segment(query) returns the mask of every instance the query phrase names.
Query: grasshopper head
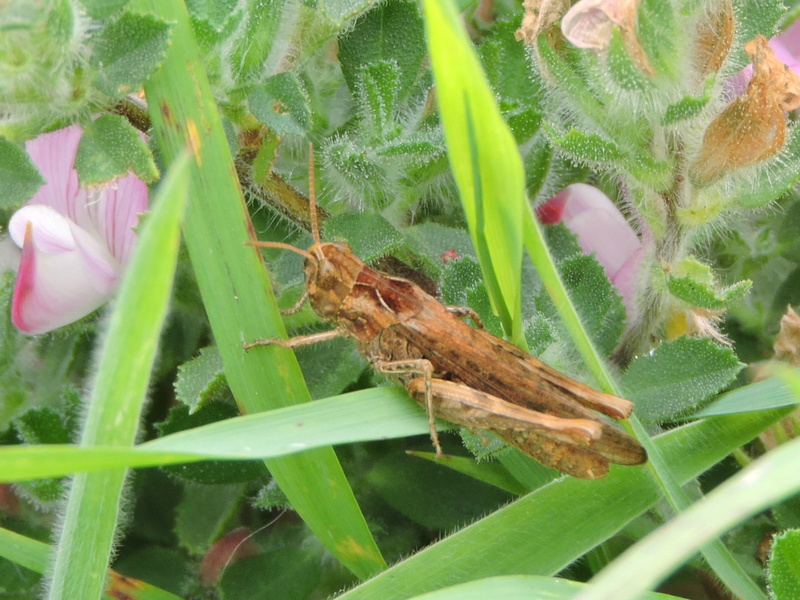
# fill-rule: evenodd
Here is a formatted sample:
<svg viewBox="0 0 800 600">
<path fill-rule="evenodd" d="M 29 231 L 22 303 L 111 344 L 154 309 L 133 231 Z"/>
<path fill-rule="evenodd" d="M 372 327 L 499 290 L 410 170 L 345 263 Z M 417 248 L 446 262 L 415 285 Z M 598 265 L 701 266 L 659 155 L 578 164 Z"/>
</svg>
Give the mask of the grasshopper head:
<svg viewBox="0 0 800 600">
<path fill-rule="evenodd" d="M 310 256 L 305 259 L 305 278 L 311 306 L 320 316 L 330 320 L 336 320 L 340 309 L 345 300 L 349 295 L 361 270 L 364 266 L 363 262 L 355 256 L 349 246 L 343 243 L 321 242 L 313 245 L 309 250 Z"/>
</svg>

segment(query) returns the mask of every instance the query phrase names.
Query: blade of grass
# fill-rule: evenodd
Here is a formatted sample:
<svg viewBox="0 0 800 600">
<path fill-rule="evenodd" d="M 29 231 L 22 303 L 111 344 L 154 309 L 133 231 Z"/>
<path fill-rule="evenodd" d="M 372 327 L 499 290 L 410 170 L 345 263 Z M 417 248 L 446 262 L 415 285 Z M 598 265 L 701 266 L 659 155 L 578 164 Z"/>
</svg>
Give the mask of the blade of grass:
<svg viewBox="0 0 800 600">
<path fill-rule="evenodd" d="M 74 472 L 115 468 L 156 466 L 213 459 L 246 460 L 284 456 L 312 448 L 345 443 L 423 435 L 429 432 L 427 418 L 423 410 L 399 387 L 382 387 L 355 392 L 318 401 L 235 418 L 169 435 L 131 448 L 97 447 L 79 447 L 68 445 L 10 446 L 0 447 L 0 481 L 18 481 L 63 476 Z"/>
<path fill-rule="evenodd" d="M 627 524 L 661 499 L 660 488 L 645 467 L 613 467 L 604 479 L 592 481 L 563 477 L 531 493 L 388 569 L 374 578 L 341 595 L 338 600 L 404 600 L 429 591 L 484 577 L 513 574 L 555 575 L 593 548 L 615 535 Z M 655 438 L 655 444 L 666 460 L 675 465 L 675 477 L 680 484 L 690 481 L 788 412 L 781 410 L 722 417 L 679 427 Z"/>
<path fill-rule="evenodd" d="M 506 600 L 570 600 L 579 592 L 588 586 L 584 584 L 563 579 L 537 576 L 506 576 L 489 578 L 452 587 L 416 597 L 414 600 L 483 600 L 487 598 L 502 598 Z M 641 596 L 641 600 L 681 600 L 671 595 L 650 592 Z"/>
<path fill-rule="evenodd" d="M 617 600 L 633 600 L 668 576 L 672 571 L 698 551 L 704 543 L 715 538 L 742 521 L 800 491 L 800 472 L 797 467 L 800 457 L 800 439 L 795 439 L 772 451 L 726 481 L 686 511 L 629 549 L 608 568 L 593 579 L 590 586 L 576 596 L 576 600 L 604 600 L 611 597 Z"/>
<path fill-rule="evenodd" d="M 459 189 L 461 200 L 492 304 L 511 340 L 520 347 L 527 349 L 521 317 L 522 220 L 526 200 L 524 171 L 521 158 L 510 130 L 504 121 L 474 49 L 465 32 L 451 3 L 445 0 L 425 0 L 424 5 L 426 35 L 437 92 L 438 105 L 445 134 L 450 165 Z"/>
<path fill-rule="evenodd" d="M 106 335 L 98 354 L 97 371 L 81 436 L 81 445 L 131 446 L 135 439 L 161 329 L 166 314 L 177 258 L 180 236 L 179 225 L 187 195 L 186 179 L 190 157 L 184 153 L 170 168 L 150 215 L 143 225 L 137 248 L 122 281 L 116 303 L 108 322 Z M 76 475 L 71 485 L 63 524 L 60 533 L 48 595 L 51 600 L 91 599 L 100 597 L 103 590 L 117 522 L 126 469 L 113 469 L 102 472 Z"/>
<path fill-rule="evenodd" d="M 191 200 L 187 208 L 184 230 L 185 240 L 230 387 L 242 412 L 248 414 L 308 401 L 309 395 L 293 352 L 279 348 L 259 348 L 246 354 L 241 343 L 263 338 L 285 337 L 286 333 L 258 249 L 245 245 L 253 233 L 227 144 L 184 3 L 177 0 L 134 0 L 132 5 L 174 23 L 173 42 L 160 69 L 151 76 L 145 87 L 155 136 L 163 155 L 169 158 L 189 144 L 198 159 L 190 181 Z M 333 450 L 329 448 L 267 461 L 267 467 L 294 508 L 327 549 L 359 577 L 365 578 L 386 566 Z"/>
</svg>

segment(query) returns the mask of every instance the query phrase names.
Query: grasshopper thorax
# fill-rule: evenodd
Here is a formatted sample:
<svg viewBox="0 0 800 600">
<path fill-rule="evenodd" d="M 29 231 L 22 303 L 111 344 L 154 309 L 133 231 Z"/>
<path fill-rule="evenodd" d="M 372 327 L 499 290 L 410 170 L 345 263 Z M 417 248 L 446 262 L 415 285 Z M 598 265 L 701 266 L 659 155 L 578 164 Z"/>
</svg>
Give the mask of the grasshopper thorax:
<svg viewBox="0 0 800 600">
<path fill-rule="evenodd" d="M 317 314 L 329 320 L 337 320 L 340 308 L 351 292 L 359 274 L 364 267 L 364 263 L 354 255 L 349 246 L 343 243 L 325 242 L 319 242 L 310 247 L 305 262 L 305 278 L 310 304 Z"/>
</svg>

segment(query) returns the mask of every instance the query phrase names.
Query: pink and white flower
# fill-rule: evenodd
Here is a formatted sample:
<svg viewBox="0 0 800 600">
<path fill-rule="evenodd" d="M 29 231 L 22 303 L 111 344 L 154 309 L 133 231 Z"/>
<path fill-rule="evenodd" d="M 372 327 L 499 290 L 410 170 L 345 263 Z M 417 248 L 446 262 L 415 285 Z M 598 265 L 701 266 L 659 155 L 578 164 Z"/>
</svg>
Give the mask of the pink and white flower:
<svg viewBox="0 0 800 600">
<path fill-rule="evenodd" d="M 577 183 L 569 186 L 538 207 L 537 212 L 540 221 L 545 224 L 563 223 L 576 235 L 584 253 L 594 253 L 598 261 L 603 267 L 612 284 L 616 286 L 623 299 L 629 318 L 636 313 L 635 289 L 644 254 L 642 243 L 633 229 L 611 200 L 600 190 L 587 184 Z"/>
<path fill-rule="evenodd" d="M 78 320 L 104 304 L 112 295 L 135 247 L 138 215 L 148 209 L 148 192 L 146 184 L 132 174 L 103 185 L 88 187 L 80 187 L 74 164 L 82 129 L 75 125 L 63 129 L 42 135 L 26 143 L 26 149 L 46 181 L 33 198 L 13 215 L 9 223 L 9 234 L 22 251 L 12 303 L 12 321 L 23 332 L 33 334 L 47 332 Z"/>
</svg>

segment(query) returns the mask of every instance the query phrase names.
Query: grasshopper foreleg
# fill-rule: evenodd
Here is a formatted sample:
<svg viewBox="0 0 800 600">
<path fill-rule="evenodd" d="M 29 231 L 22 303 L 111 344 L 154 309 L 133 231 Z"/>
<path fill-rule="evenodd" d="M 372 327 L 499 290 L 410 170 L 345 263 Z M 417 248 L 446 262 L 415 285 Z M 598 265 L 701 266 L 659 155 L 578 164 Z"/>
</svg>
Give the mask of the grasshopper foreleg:
<svg viewBox="0 0 800 600">
<path fill-rule="evenodd" d="M 291 307 L 287 309 L 281 309 L 280 314 L 284 316 L 289 316 L 293 315 L 297 313 L 302 309 L 308 298 L 309 294 L 308 290 L 305 289 L 295 304 Z"/>
<path fill-rule="evenodd" d="M 462 319 L 469 318 L 478 329 L 484 329 L 484 326 L 480 317 L 476 311 L 470 307 L 460 306 L 445 306 L 446 310 Z"/>
<path fill-rule="evenodd" d="M 436 458 L 440 459 L 443 455 L 436 428 L 433 401 L 432 383 L 433 367 L 432 363 L 426 359 L 409 359 L 407 360 L 386 361 L 378 360 L 373 362 L 373 367 L 380 372 L 387 374 L 416 374 L 420 375 L 423 382 L 424 390 L 424 398 L 425 406 L 428 417 L 430 436 L 436 452 Z"/>
<path fill-rule="evenodd" d="M 248 350 L 254 347 L 261 346 L 279 346 L 285 348 L 292 349 L 327 341 L 345 336 L 345 332 L 339 329 L 312 334 L 294 337 L 287 340 L 276 338 L 268 338 L 249 343 L 243 343 L 243 349 Z"/>
</svg>

